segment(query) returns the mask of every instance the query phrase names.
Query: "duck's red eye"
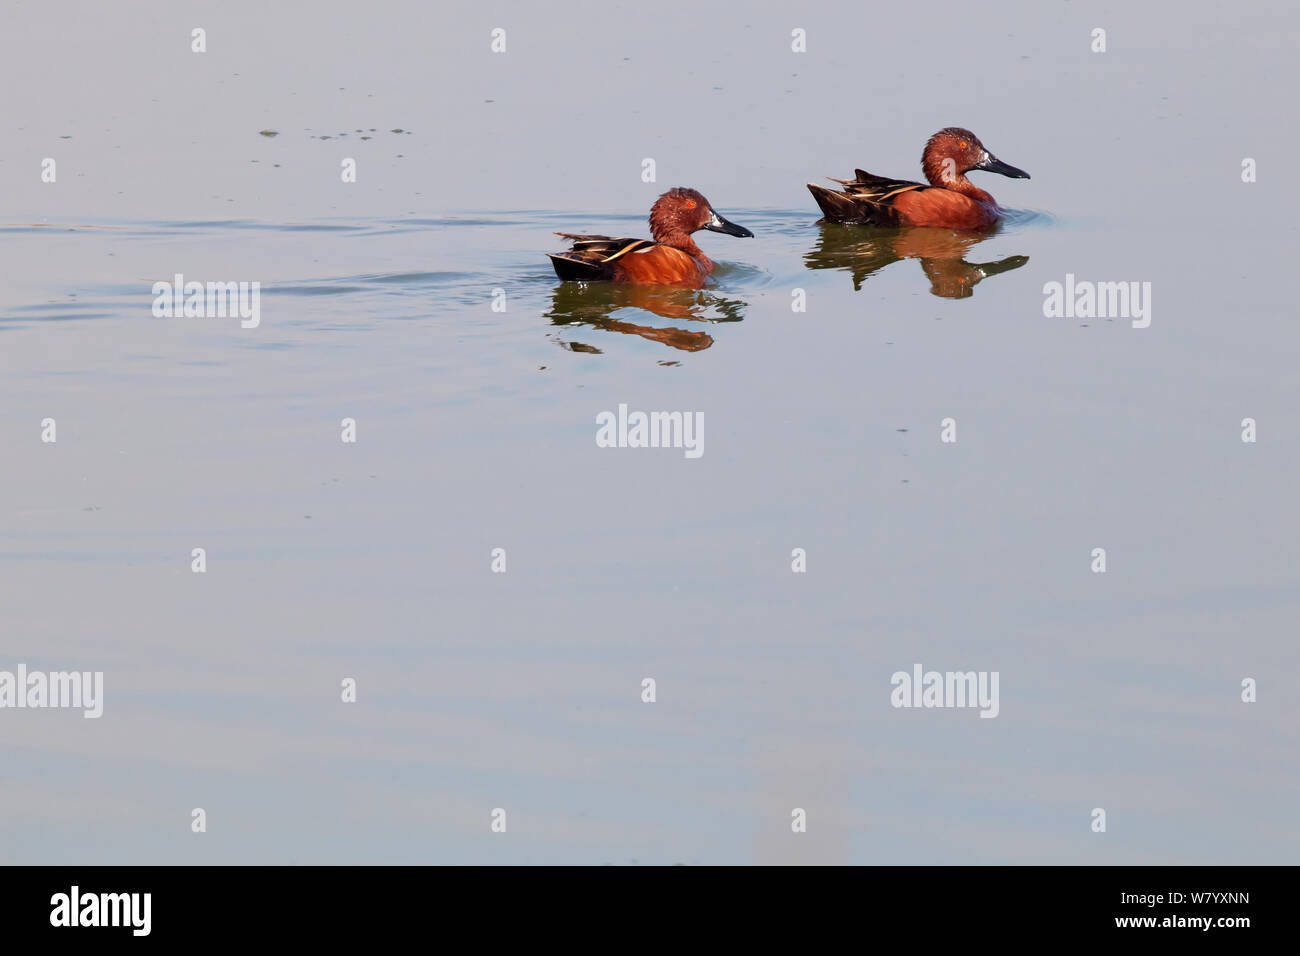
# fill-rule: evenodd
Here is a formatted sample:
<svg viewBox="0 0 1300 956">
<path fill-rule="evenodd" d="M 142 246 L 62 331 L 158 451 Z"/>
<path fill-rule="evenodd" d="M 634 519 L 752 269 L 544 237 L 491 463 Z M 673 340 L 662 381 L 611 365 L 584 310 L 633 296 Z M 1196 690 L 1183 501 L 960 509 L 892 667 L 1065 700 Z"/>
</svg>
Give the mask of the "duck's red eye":
<svg viewBox="0 0 1300 956">
<path fill-rule="evenodd" d="M 687 208 L 693 209 L 696 205 L 695 201 L 689 199 L 687 203 Z"/>
<path fill-rule="evenodd" d="M 960 148 L 965 149 L 966 149 L 968 144 L 964 141 L 961 141 L 959 144 Z"/>
</svg>

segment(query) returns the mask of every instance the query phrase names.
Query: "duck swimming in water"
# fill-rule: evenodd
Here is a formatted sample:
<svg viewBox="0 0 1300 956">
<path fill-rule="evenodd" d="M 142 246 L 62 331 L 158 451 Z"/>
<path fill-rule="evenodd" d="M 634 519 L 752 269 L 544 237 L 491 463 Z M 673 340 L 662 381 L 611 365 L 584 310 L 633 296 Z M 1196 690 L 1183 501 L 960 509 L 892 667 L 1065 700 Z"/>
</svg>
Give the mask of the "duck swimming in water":
<svg viewBox="0 0 1300 956">
<path fill-rule="evenodd" d="M 824 222 L 892 226 L 928 226 L 964 230 L 985 229 L 1001 217 L 1001 210 L 992 196 L 969 181 L 964 174 L 976 170 L 994 172 L 1012 178 L 1030 179 L 1029 174 L 999 160 L 988 151 L 974 134 L 964 128 L 948 127 L 933 135 L 926 144 L 922 159 L 922 169 L 929 184 L 888 179 L 857 169 L 853 180 L 831 179 L 844 187 L 840 192 L 811 183 L 807 186 L 824 214 Z"/>
<path fill-rule="evenodd" d="M 659 197 L 652 207 L 649 218 L 652 239 L 613 238 L 601 235 L 582 235 L 560 232 L 555 233 L 572 241 L 571 249 L 549 256 L 560 280 L 654 283 L 700 288 L 712 272 L 713 264 L 691 238 L 693 233 L 702 229 L 740 237 L 754 237 L 751 231 L 720 216 L 701 193 L 691 188 L 674 187 Z"/>
</svg>

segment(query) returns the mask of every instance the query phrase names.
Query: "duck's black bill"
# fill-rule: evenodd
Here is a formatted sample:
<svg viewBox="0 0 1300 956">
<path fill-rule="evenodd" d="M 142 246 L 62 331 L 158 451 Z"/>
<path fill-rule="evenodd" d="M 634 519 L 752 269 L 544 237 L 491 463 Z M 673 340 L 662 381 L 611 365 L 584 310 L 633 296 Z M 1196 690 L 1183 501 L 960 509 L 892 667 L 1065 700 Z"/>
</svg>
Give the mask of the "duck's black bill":
<svg viewBox="0 0 1300 956">
<path fill-rule="evenodd" d="M 1032 178 L 1027 172 L 1003 162 L 989 153 L 986 158 L 980 163 L 975 168 L 1000 174 L 1012 178 L 1021 178 L 1028 179 Z"/>
<path fill-rule="evenodd" d="M 704 225 L 704 229 L 737 237 L 753 237 L 754 235 L 750 230 L 729 221 L 714 212 L 711 219 Z"/>
</svg>

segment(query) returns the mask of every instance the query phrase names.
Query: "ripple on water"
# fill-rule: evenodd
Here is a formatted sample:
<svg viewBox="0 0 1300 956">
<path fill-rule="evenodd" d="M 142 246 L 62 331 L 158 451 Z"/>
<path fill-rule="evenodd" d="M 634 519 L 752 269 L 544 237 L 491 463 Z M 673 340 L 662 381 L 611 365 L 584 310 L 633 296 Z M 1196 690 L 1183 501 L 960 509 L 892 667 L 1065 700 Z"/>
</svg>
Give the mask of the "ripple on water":
<svg viewBox="0 0 1300 956">
<path fill-rule="evenodd" d="M 1016 227 L 1033 225 L 1048 227 L 1059 224 L 1059 218 L 1045 211 L 1028 209 L 1003 209 L 1003 218 L 1006 223 Z"/>
</svg>

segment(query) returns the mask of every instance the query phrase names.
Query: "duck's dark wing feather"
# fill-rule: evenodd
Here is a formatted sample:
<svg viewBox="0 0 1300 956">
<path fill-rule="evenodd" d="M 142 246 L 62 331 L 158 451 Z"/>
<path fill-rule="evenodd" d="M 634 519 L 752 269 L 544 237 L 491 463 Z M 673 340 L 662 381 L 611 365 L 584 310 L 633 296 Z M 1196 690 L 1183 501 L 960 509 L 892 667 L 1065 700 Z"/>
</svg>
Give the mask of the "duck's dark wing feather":
<svg viewBox="0 0 1300 956">
<path fill-rule="evenodd" d="M 625 255 L 656 245 L 654 241 L 649 239 L 617 238 L 599 235 L 583 235 L 558 232 L 556 234 L 572 241 L 572 246 L 568 251 L 556 254 L 548 254 L 559 278 L 563 280 L 589 281 L 606 280 L 613 278 L 614 263 Z"/>
<path fill-rule="evenodd" d="M 896 180 L 885 177 L 876 176 L 860 169 L 855 169 L 855 179 L 850 181 L 832 180 L 840 183 L 848 194 L 873 202 L 882 202 L 894 195 L 911 190 L 930 188 L 927 184 L 914 181 Z"/>
<path fill-rule="evenodd" d="M 932 188 L 926 184 L 877 176 L 860 169 L 855 169 L 855 178 L 851 180 L 830 179 L 843 187 L 842 191 L 836 191 L 810 183 L 808 187 L 828 221 L 847 223 L 868 223 L 882 225 L 896 225 L 899 218 L 890 205 L 897 196 L 907 192 Z"/>
</svg>

